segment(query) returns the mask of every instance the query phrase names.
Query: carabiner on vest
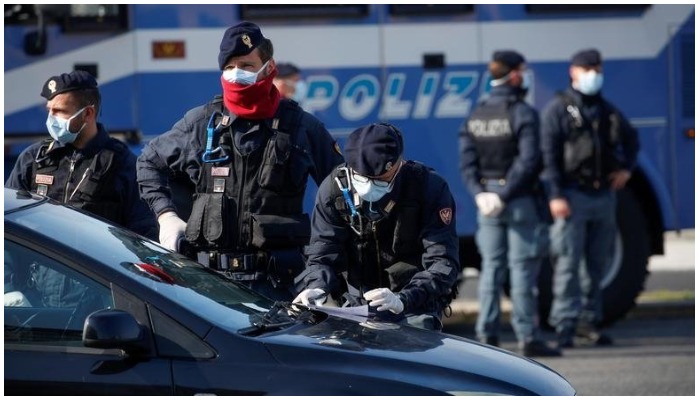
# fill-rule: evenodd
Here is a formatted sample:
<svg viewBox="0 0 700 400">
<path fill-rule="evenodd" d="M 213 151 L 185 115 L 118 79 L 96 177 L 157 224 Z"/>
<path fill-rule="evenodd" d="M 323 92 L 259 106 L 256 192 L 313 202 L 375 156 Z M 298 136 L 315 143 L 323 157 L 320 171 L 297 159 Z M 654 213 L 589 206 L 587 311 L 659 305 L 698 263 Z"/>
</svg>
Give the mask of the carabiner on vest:
<svg viewBox="0 0 700 400">
<path fill-rule="evenodd" d="M 212 113 L 207 125 L 207 141 L 205 150 L 202 156 L 202 161 L 205 163 L 212 163 L 226 161 L 229 159 L 229 156 L 225 154 L 221 157 L 217 158 L 211 158 L 219 153 L 223 153 L 223 150 L 220 146 L 212 150 L 214 140 L 214 136 L 216 132 L 215 123 L 217 115 L 222 117 L 224 115 L 217 111 Z"/>
<path fill-rule="evenodd" d="M 344 187 L 341 181 L 338 177 L 335 177 L 335 181 L 342 194 L 345 201 L 351 214 L 350 217 L 350 225 L 352 230 L 357 234 L 361 236 L 363 229 L 363 225 L 361 217 L 355 206 L 350 193 L 350 183 L 349 172 L 347 168 L 341 168 L 345 171 L 346 179 L 348 182 L 348 187 Z M 357 225 L 358 227 L 354 226 Z"/>
</svg>

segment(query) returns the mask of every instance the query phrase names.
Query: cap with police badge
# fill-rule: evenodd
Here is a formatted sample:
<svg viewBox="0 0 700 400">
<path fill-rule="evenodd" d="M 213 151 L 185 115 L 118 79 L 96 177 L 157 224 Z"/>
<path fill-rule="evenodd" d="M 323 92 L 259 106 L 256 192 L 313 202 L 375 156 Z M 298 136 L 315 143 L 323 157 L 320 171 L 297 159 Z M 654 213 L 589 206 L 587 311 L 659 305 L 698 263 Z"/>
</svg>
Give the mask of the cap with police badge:
<svg viewBox="0 0 700 400">
<path fill-rule="evenodd" d="M 525 63 L 525 58 L 519 53 L 515 51 L 511 50 L 504 50 L 500 51 L 495 51 L 492 56 L 492 60 L 500 63 L 504 65 L 510 69 L 508 70 L 513 70 L 517 68 L 522 64 Z"/>
<path fill-rule="evenodd" d="M 400 131 L 392 125 L 385 123 L 377 123 L 359 128 L 350 134 L 346 142 L 344 151 L 345 155 L 345 159 L 349 167 L 358 174 L 370 177 L 374 177 L 382 175 L 392 168 L 401 157 L 403 150 L 403 140 Z"/>
<path fill-rule="evenodd" d="M 242 56 L 250 53 L 261 44 L 264 38 L 258 26 L 250 22 L 244 21 L 231 27 L 226 30 L 221 41 L 218 59 L 220 70 L 223 70 L 229 58 L 236 56 Z"/>
<path fill-rule="evenodd" d="M 56 95 L 72 91 L 86 89 L 92 89 L 97 88 L 97 83 L 94 77 L 88 72 L 80 70 L 76 70 L 69 73 L 64 73 L 57 76 L 53 76 L 46 81 L 42 87 L 41 96 L 49 100 L 53 99 Z"/>
<path fill-rule="evenodd" d="M 600 52 L 596 49 L 586 49 L 580 51 L 576 53 L 572 56 L 571 63 L 573 66 L 590 67 L 594 67 L 602 64 L 602 57 Z"/>
</svg>

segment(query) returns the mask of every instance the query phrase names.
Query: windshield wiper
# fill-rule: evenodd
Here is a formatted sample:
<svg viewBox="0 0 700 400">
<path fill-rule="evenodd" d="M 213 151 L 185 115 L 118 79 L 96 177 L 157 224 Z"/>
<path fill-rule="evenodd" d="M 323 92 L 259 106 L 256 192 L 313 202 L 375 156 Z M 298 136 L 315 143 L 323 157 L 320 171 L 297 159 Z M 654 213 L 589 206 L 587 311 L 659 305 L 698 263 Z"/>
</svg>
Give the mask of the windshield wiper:
<svg viewBox="0 0 700 400">
<path fill-rule="evenodd" d="M 240 329 L 238 332 L 243 335 L 254 335 L 266 332 L 279 330 L 296 324 L 300 322 L 313 324 L 317 323 L 317 316 L 307 307 L 302 305 L 286 302 L 276 301 L 268 312 L 262 315 L 260 321 L 254 323 L 249 327 Z"/>
<path fill-rule="evenodd" d="M 253 323 L 253 325 L 249 327 L 241 329 L 237 332 L 243 335 L 254 335 L 258 334 L 282 329 L 290 326 L 296 324 L 296 321 L 286 321 L 288 322 L 276 323 L 269 323 L 259 322 Z"/>
</svg>

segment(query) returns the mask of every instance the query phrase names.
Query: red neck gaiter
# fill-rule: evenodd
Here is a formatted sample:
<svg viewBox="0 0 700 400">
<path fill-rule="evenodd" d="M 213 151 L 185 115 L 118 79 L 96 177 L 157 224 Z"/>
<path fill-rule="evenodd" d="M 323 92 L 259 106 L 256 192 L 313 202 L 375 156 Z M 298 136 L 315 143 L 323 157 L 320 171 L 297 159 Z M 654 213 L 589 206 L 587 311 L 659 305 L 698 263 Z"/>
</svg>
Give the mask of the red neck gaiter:
<svg viewBox="0 0 700 400">
<path fill-rule="evenodd" d="M 223 92 L 223 97 L 226 108 L 237 116 L 248 119 L 264 119 L 273 117 L 278 107 L 280 100 L 280 93 L 273 84 L 273 79 L 277 74 L 276 68 L 272 73 L 265 78 L 253 84 L 247 86 L 227 81 L 222 76 L 221 81 Z"/>
</svg>

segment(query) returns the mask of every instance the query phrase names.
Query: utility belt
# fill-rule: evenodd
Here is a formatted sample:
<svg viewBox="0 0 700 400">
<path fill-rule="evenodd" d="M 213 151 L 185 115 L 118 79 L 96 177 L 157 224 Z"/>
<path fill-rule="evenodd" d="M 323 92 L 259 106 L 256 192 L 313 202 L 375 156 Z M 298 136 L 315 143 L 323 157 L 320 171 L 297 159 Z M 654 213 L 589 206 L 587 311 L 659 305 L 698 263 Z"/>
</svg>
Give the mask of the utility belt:
<svg viewBox="0 0 700 400">
<path fill-rule="evenodd" d="M 252 281 L 268 279 L 274 287 L 289 286 L 293 280 L 304 268 L 304 262 L 301 249 L 296 248 L 268 251 L 260 251 L 249 253 L 226 253 L 215 251 L 197 252 L 197 261 L 208 267 L 222 272 L 233 280 L 240 281 Z"/>
<path fill-rule="evenodd" d="M 236 277 L 235 280 L 254 280 L 262 278 L 267 273 L 267 266 L 269 258 L 265 252 L 260 252 L 247 254 L 235 253 L 221 253 L 213 250 L 209 252 L 197 252 L 197 262 L 219 271 L 229 272 Z"/>
<path fill-rule="evenodd" d="M 573 177 L 571 180 L 571 186 L 582 191 L 589 192 L 598 192 L 608 188 L 608 182 L 601 179 L 597 179 L 582 177 Z"/>
<path fill-rule="evenodd" d="M 480 178 L 480 183 L 485 186 L 501 186 L 501 187 L 506 185 L 507 181 L 505 178 Z"/>
</svg>

